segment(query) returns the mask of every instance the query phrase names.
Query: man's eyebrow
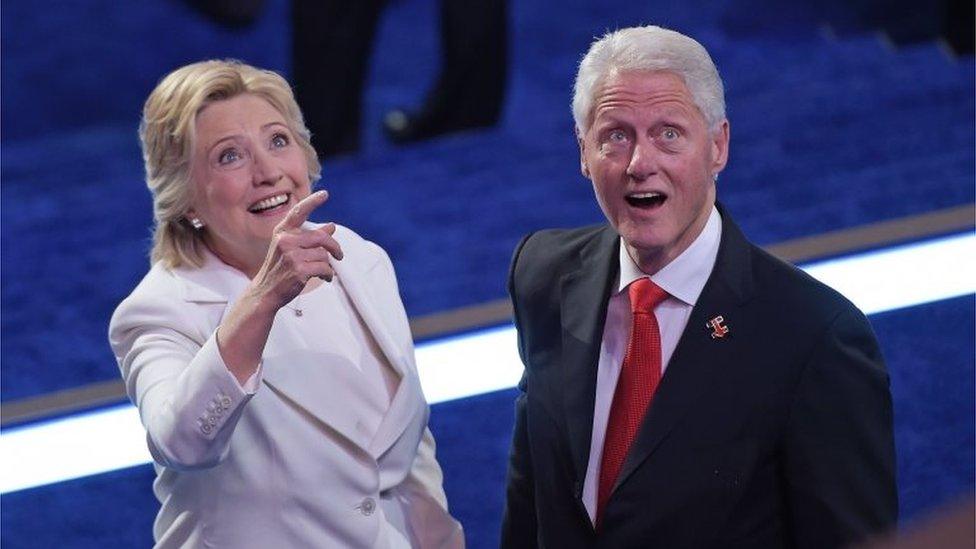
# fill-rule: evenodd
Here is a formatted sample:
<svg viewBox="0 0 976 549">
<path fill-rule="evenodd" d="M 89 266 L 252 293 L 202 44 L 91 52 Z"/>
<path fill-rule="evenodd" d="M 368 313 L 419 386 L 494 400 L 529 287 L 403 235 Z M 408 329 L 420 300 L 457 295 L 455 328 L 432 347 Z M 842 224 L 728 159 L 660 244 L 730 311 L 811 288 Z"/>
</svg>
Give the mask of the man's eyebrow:
<svg viewBox="0 0 976 549">
<path fill-rule="evenodd" d="M 603 115 L 593 122 L 592 127 L 596 129 L 599 132 L 603 132 L 620 128 L 631 128 L 633 124 L 624 118 L 611 115 Z"/>
</svg>

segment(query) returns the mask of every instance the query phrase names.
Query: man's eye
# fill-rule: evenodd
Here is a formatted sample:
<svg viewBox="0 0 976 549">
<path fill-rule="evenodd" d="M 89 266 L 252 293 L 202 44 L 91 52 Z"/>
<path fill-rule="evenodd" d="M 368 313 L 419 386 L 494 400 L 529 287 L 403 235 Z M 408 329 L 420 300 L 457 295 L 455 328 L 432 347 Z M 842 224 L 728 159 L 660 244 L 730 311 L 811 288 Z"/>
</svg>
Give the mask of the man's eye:
<svg viewBox="0 0 976 549">
<path fill-rule="evenodd" d="M 289 144 L 289 139 L 285 134 L 281 133 L 275 133 L 271 140 L 271 143 L 274 148 L 283 148 Z"/>
<path fill-rule="evenodd" d="M 676 129 L 671 127 L 668 127 L 663 129 L 661 133 L 663 139 L 669 141 L 677 139 L 680 135 Z"/>
<path fill-rule="evenodd" d="M 236 149 L 230 148 L 232 149 L 227 149 L 220 153 L 218 159 L 218 163 L 222 165 L 229 164 L 235 162 L 241 158 L 240 153 Z"/>
<path fill-rule="evenodd" d="M 616 143 L 623 142 L 627 140 L 627 136 L 625 132 L 621 130 L 612 130 L 608 135 L 608 141 Z"/>
</svg>

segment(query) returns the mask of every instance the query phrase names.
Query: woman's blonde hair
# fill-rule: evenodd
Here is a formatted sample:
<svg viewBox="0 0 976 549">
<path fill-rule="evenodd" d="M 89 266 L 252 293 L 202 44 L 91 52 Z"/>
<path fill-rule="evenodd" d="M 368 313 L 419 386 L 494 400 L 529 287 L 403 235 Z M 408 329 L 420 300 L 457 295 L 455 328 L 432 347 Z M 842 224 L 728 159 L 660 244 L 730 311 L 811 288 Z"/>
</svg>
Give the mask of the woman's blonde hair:
<svg viewBox="0 0 976 549">
<path fill-rule="evenodd" d="M 196 117 L 208 104 L 246 94 L 252 94 L 266 100 L 283 116 L 306 156 L 310 179 L 313 183 L 320 178 L 321 168 L 302 115 L 288 82 L 277 73 L 256 68 L 234 60 L 209 60 L 181 67 L 164 77 L 149 96 L 145 104 L 139 130 L 148 187 L 152 194 L 154 215 L 153 243 L 150 255 L 151 264 L 161 261 L 166 268 L 185 266 L 201 267 L 204 260 L 204 245 L 200 231 L 193 228 L 184 217 L 190 208 L 193 190 L 190 171 Z"/>
</svg>

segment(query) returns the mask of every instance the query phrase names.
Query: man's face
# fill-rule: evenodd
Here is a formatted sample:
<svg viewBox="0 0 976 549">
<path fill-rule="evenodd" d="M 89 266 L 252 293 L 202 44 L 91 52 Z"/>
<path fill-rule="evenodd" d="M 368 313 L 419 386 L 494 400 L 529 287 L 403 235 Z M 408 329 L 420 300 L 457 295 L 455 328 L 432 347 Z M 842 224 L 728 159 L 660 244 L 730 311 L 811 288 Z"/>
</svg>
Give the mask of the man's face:
<svg viewBox="0 0 976 549">
<path fill-rule="evenodd" d="M 724 168 L 727 158 L 729 138 L 729 124 L 725 120 L 712 133 L 682 79 L 672 72 L 612 72 L 595 94 L 589 129 L 578 137 L 583 175 L 591 180 L 600 206 L 610 223 L 622 237 L 631 256 L 646 273 L 653 274 L 678 256 L 694 241 L 705 225 L 715 199 L 715 177 Z"/>
</svg>

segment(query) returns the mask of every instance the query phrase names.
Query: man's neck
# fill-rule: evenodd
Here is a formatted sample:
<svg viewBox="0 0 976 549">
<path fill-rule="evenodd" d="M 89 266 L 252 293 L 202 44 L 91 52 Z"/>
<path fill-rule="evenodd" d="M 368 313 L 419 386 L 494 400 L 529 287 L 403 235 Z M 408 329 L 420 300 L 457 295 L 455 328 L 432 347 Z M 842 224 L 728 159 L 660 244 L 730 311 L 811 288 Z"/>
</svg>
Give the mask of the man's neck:
<svg viewBox="0 0 976 549">
<path fill-rule="evenodd" d="M 703 231 L 715 204 L 711 204 L 704 212 L 696 218 L 691 227 L 681 236 L 679 245 L 669 248 L 654 250 L 640 250 L 623 241 L 628 254 L 641 271 L 648 275 L 652 276 L 665 267 L 687 250 Z"/>
</svg>

